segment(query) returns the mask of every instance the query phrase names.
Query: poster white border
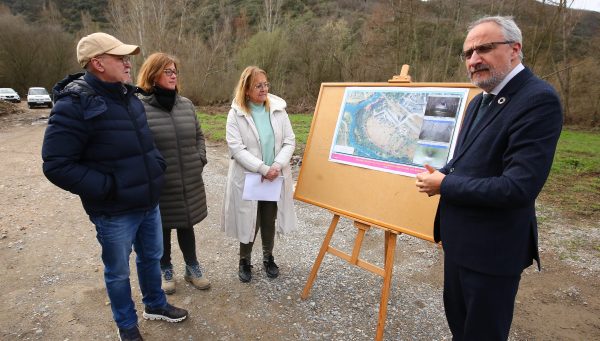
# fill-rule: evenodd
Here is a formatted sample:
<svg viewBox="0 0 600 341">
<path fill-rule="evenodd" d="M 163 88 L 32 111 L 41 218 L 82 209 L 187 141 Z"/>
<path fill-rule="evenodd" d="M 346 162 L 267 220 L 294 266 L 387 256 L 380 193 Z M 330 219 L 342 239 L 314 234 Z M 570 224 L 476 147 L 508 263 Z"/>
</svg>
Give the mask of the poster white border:
<svg viewBox="0 0 600 341">
<path fill-rule="evenodd" d="M 425 171 L 424 164 L 412 163 L 401 163 L 393 162 L 355 155 L 352 146 L 336 145 L 340 128 L 348 101 L 349 94 L 356 92 L 366 92 L 424 94 L 428 97 L 458 98 L 459 102 L 455 112 L 448 112 L 448 116 L 427 115 L 427 102 L 423 107 L 421 111 L 417 113 L 423 120 L 420 128 L 419 139 L 415 140 L 416 147 L 425 146 L 424 148 L 448 148 L 447 158 L 443 160 L 445 164 L 451 159 L 454 153 L 457 139 L 467 102 L 469 92 L 469 88 L 425 87 L 346 87 L 338 116 L 329 155 L 329 161 L 359 167 L 414 177 L 419 173 Z M 427 135 L 428 131 L 423 129 L 425 125 L 452 126 L 450 134 L 436 141 L 434 137 L 439 135 Z M 436 165 L 440 167 L 444 165 Z"/>
</svg>

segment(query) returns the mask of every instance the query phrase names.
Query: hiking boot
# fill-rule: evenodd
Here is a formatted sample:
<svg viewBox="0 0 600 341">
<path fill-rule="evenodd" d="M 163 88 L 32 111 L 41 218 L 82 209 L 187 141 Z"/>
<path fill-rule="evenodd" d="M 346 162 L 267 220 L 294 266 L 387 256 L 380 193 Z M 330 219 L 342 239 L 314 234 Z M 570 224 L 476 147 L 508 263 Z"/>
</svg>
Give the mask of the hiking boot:
<svg viewBox="0 0 600 341">
<path fill-rule="evenodd" d="M 123 329 L 119 328 L 118 331 L 118 336 L 120 341 L 143 341 L 143 339 L 140 333 L 137 325 L 133 327 L 128 329 Z"/>
<path fill-rule="evenodd" d="M 249 260 L 245 259 L 240 259 L 239 264 L 239 273 L 238 273 L 240 281 L 245 283 L 250 281 L 252 277 L 251 268 L 252 270 L 252 265 L 251 265 Z"/>
<path fill-rule="evenodd" d="M 204 275 L 201 266 L 198 264 L 191 266 L 186 264 L 184 279 L 198 289 L 204 290 L 210 288 L 211 284 L 209 280 Z"/>
<path fill-rule="evenodd" d="M 272 256 L 268 256 L 267 258 L 263 260 L 263 264 L 268 277 L 270 278 L 274 278 L 278 277 L 279 273 L 279 271 L 278 267 L 274 261 L 274 257 Z"/>
<path fill-rule="evenodd" d="M 161 272 L 162 276 L 160 277 L 162 278 L 161 285 L 164 292 L 168 295 L 174 294 L 176 290 L 175 285 L 174 274 L 172 265 L 164 268 L 161 267 Z"/>
<path fill-rule="evenodd" d="M 178 308 L 167 303 L 164 307 L 158 308 L 150 308 L 146 306 L 143 313 L 143 318 L 149 320 L 164 320 L 171 323 L 183 321 L 188 315 L 188 312 L 184 309 Z"/>
</svg>

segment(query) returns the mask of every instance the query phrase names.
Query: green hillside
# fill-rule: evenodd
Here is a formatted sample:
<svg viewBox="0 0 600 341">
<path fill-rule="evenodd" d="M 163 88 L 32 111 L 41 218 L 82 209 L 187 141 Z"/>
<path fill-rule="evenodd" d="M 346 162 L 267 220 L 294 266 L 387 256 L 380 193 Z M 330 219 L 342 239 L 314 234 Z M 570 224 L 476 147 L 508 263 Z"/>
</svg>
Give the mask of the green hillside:
<svg viewBox="0 0 600 341">
<path fill-rule="evenodd" d="M 123 0 L 0 0 L 0 84 L 22 91 L 33 83 L 49 87 L 65 74 L 79 69 L 74 60 L 74 45 L 82 35 L 101 30 L 114 34 L 122 40 L 140 45 L 143 53 L 133 61 L 137 69 L 147 55 L 155 51 L 164 51 L 179 56 L 183 93 L 199 105 L 216 105 L 229 102 L 232 89 L 241 69 L 250 64 L 257 64 L 268 72 L 275 93 L 284 97 L 290 103 L 307 109 L 315 104 L 321 82 L 340 81 L 386 81 L 399 72 L 403 64 L 410 64 L 412 80 L 438 82 L 467 81 L 464 67 L 456 55 L 461 51 L 467 23 L 486 14 L 513 15 L 523 31 L 525 64 L 554 85 L 562 97 L 567 124 L 590 127 L 600 125 L 600 67 L 600 13 L 547 5 L 535 0 L 513 1 L 449 0 L 339 0 L 335 1 L 315 0 L 147 0 L 142 2 Z M 32 54 L 31 44 L 42 46 Z M 12 77 L 16 71 L 21 77 Z"/>
</svg>

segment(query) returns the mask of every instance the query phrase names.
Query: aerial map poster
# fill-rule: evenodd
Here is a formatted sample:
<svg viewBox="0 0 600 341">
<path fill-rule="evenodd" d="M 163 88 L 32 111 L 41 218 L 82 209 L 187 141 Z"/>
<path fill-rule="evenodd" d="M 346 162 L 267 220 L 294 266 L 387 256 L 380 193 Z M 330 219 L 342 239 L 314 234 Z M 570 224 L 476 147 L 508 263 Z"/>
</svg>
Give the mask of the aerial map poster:
<svg viewBox="0 0 600 341">
<path fill-rule="evenodd" d="M 443 167 L 452 156 L 458 133 L 457 124 L 461 122 L 468 94 L 467 88 L 404 87 L 348 87 L 345 91 L 329 156 L 329 161 L 409 176 L 414 176 L 418 173 L 424 171 L 424 165 L 428 164 L 436 168 Z"/>
</svg>

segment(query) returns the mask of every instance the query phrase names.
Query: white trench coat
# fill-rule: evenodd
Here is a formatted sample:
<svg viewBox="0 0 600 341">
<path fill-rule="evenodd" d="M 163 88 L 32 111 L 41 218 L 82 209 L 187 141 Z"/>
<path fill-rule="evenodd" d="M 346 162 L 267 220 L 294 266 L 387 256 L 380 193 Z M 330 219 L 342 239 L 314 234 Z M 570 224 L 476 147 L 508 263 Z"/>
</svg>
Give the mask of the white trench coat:
<svg viewBox="0 0 600 341">
<path fill-rule="evenodd" d="M 226 129 L 226 140 L 228 145 L 230 158 L 224 201 L 222 206 L 221 227 L 227 236 L 236 238 L 242 243 L 248 243 L 254 240 L 257 215 L 257 201 L 242 200 L 245 177 L 244 172 L 253 172 L 266 175 L 270 167 L 264 164 L 258 132 L 251 115 L 245 114 L 237 104 L 233 103 L 228 115 Z M 275 139 L 275 162 L 282 166 L 281 170 L 284 180 L 280 198 L 277 203 L 276 233 L 283 234 L 296 230 L 297 226 L 296 217 L 293 204 L 293 182 L 290 161 L 295 148 L 295 136 L 286 110 L 286 103 L 283 99 L 268 93 L 270 104 L 270 117 Z"/>
</svg>

